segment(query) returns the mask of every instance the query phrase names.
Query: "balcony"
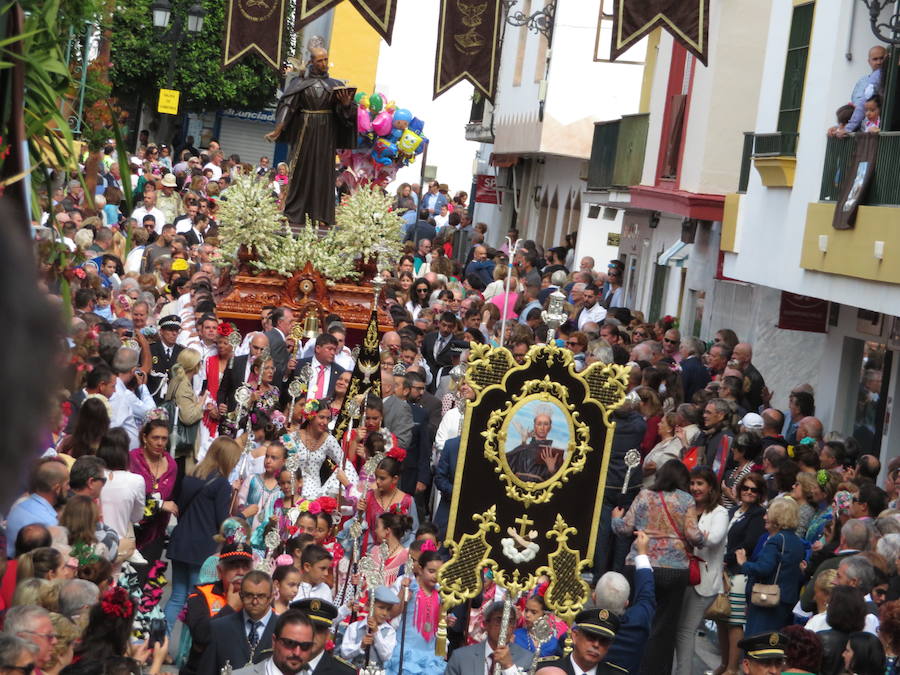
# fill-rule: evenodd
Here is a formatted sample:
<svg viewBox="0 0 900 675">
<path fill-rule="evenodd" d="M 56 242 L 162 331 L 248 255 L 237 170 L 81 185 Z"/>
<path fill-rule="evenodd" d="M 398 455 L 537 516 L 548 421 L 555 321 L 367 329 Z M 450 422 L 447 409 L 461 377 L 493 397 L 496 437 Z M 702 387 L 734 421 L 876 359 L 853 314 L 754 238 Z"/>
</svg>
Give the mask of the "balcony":
<svg viewBox="0 0 900 675">
<path fill-rule="evenodd" d="M 470 120 L 466 125 L 465 136 L 466 140 L 484 143 L 494 143 L 494 138 L 492 127 L 493 108 L 484 97 L 476 95 L 472 100 L 472 105 L 470 113 Z"/>
<path fill-rule="evenodd" d="M 589 191 L 595 191 L 626 188 L 640 183 L 643 168 L 648 128 L 649 114 L 625 115 L 619 120 L 595 123 L 594 133 L 588 170 L 587 187 Z"/>
<path fill-rule="evenodd" d="M 880 132 L 874 177 L 861 204 L 866 205 L 900 205 L 900 132 Z M 844 177 L 851 168 L 856 146 L 856 138 L 852 135 L 843 138 L 829 137 L 827 143 L 820 194 L 820 201 L 837 201 Z"/>
<path fill-rule="evenodd" d="M 798 134 L 781 132 L 769 133 L 745 132 L 741 168 L 739 178 L 738 192 L 746 192 L 749 180 L 751 166 L 755 166 L 761 177 L 762 183 L 767 187 L 792 187 L 793 183 Z"/>
</svg>

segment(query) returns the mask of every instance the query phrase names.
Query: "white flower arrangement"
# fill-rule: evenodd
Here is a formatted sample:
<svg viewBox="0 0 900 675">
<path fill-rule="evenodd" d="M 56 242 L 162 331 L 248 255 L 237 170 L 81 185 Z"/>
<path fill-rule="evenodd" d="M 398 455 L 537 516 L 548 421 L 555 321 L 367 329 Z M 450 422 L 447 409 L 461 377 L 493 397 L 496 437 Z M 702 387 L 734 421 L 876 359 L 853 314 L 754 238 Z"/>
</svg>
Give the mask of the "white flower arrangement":
<svg viewBox="0 0 900 675">
<path fill-rule="evenodd" d="M 376 259 L 381 267 L 394 264 L 401 250 L 402 217 L 391 211 L 393 198 L 376 187 L 363 186 L 336 208 L 336 225 L 323 233 L 309 221 L 295 232 L 291 231 L 265 183 L 251 176 L 241 176 L 227 190 L 227 199 L 221 202 L 219 235 L 224 249 L 234 251 L 243 246 L 256 255 L 251 263 L 255 268 L 289 276 L 309 263 L 331 283 L 343 279 L 358 279 L 360 274 L 355 261 L 368 263 Z"/>
</svg>

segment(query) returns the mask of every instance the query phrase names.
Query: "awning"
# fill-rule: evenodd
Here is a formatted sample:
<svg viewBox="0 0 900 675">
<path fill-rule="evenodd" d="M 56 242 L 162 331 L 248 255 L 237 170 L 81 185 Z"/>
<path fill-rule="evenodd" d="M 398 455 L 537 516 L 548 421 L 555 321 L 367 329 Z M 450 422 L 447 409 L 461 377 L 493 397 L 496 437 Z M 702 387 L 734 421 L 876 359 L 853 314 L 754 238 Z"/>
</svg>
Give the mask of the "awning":
<svg viewBox="0 0 900 675">
<path fill-rule="evenodd" d="M 678 267 L 684 266 L 685 261 L 689 258 L 693 245 L 679 240 L 670 247 L 659 256 L 657 265 L 667 266 L 671 263 Z"/>
</svg>

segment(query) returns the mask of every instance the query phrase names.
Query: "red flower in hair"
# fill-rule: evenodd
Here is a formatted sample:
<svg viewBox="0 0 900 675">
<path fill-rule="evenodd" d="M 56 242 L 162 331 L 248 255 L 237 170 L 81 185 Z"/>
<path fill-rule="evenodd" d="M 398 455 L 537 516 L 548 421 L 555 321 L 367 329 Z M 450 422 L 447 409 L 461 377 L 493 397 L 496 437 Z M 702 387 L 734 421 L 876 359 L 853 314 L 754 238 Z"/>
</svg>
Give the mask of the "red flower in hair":
<svg viewBox="0 0 900 675">
<path fill-rule="evenodd" d="M 316 500 L 309 504 L 308 511 L 311 515 L 316 515 L 323 511 L 321 504 Z"/>
<path fill-rule="evenodd" d="M 405 460 L 406 455 L 406 451 L 404 449 L 395 446 L 390 449 L 386 454 L 387 457 L 390 457 L 401 463 Z"/>
<path fill-rule="evenodd" d="M 389 506 L 388 512 L 395 514 L 405 515 L 409 513 L 408 507 L 401 503 L 396 503 Z"/>
<path fill-rule="evenodd" d="M 427 540 L 422 543 L 420 550 L 423 553 L 431 551 L 432 552 L 437 551 L 437 547 L 435 543 L 431 540 Z"/>
<path fill-rule="evenodd" d="M 217 331 L 218 335 L 222 336 L 227 337 L 233 332 L 234 328 L 230 323 L 223 322 L 217 327 Z"/>
<path fill-rule="evenodd" d="M 134 610 L 134 606 L 129 594 L 125 587 L 117 586 L 106 591 L 101 598 L 101 607 L 104 614 L 115 616 L 124 619 L 132 618 Z"/>
<path fill-rule="evenodd" d="M 337 502 L 334 498 L 327 496 L 322 496 L 316 500 L 320 508 L 320 511 L 329 515 L 333 513 L 337 508 Z"/>
</svg>

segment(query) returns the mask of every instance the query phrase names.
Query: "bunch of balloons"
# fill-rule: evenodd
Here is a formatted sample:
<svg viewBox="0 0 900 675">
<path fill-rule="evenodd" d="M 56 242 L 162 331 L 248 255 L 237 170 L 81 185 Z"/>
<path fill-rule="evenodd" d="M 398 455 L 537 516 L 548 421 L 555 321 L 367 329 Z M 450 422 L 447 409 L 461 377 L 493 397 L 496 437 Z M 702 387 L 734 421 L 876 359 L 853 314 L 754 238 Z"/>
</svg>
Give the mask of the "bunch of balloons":
<svg viewBox="0 0 900 675">
<path fill-rule="evenodd" d="M 359 136 L 359 148 L 371 148 L 370 158 L 373 162 L 385 166 L 406 166 L 415 161 L 415 156 L 422 153 L 428 141 L 423 132 L 424 122 L 413 116 L 409 110 L 397 107 L 393 101 L 388 101 L 384 95 L 377 93 L 370 95 L 359 91 L 354 98 L 358 106 L 357 119 L 357 129 Z"/>
</svg>

